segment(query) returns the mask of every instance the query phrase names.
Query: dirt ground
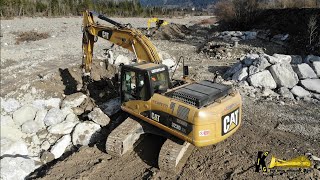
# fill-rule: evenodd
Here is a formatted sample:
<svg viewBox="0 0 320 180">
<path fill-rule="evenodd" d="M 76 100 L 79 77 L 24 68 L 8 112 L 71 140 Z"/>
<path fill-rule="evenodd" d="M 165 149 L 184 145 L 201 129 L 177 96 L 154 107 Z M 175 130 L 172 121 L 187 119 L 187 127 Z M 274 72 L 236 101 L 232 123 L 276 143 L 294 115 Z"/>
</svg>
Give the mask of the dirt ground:
<svg viewBox="0 0 320 180">
<path fill-rule="evenodd" d="M 75 148 L 73 152 L 67 153 L 61 158 L 39 169 L 30 175 L 28 179 L 256 179 L 260 178 L 267 179 L 320 179 L 320 171 L 314 168 L 304 171 L 283 171 L 263 173 L 255 173 L 254 165 L 258 151 L 271 151 L 271 154 L 280 159 L 289 159 L 307 153 L 311 153 L 316 156 L 320 157 L 320 129 L 319 125 L 320 117 L 320 104 L 301 101 L 294 102 L 290 101 L 284 101 L 284 105 L 275 100 L 271 101 L 260 99 L 250 98 L 243 95 L 243 122 L 239 130 L 233 136 L 218 144 L 202 148 L 196 148 L 179 174 L 174 175 L 159 171 L 157 167 L 157 156 L 164 139 L 154 135 L 146 135 L 143 141 L 131 152 L 120 158 L 110 156 L 97 144 L 90 147 Z M 68 92 L 61 76 L 65 73 L 71 73 L 66 68 L 77 70 L 81 62 L 81 18 L 57 18 L 53 19 L 39 18 L 35 19 L 27 18 L 23 19 L 5 20 L 1 22 L 1 31 L 3 35 L 1 39 L 1 97 L 14 97 L 25 101 L 38 98 L 60 97 Z M 191 77 L 198 80 L 203 79 L 213 79 L 217 73 L 222 73 L 242 55 L 249 52 L 266 51 L 271 54 L 276 52 L 283 53 L 286 49 L 260 40 L 254 40 L 240 43 L 240 48 L 234 51 L 230 57 L 222 59 L 211 58 L 205 54 L 197 52 L 199 46 L 210 39 L 210 34 L 202 34 L 193 29 L 191 34 L 180 39 L 152 40 L 158 50 L 166 52 L 178 60 L 180 56 L 184 56 L 190 68 Z M 35 30 L 42 32 L 49 32 L 50 38 L 26 43 L 15 44 L 15 35 L 11 32 Z M 97 41 L 94 60 L 102 60 L 103 48 L 110 46 L 109 42 Z M 206 17 L 196 17 L 182 20 L 178 19 L 174 21 L 186 24 L 197 22 Z M 127 22 L 137 22 L 134 27 L 143 27 L 147 20 L 134 21 L 129 18 L 116 20 Z M 115 52 L 130 56 L 126 50 L 116 48 Z M 176 76 L 182 75 L 179 71 Z M 103 138 L 99 143 L 104 143 Z"/>
</svg>

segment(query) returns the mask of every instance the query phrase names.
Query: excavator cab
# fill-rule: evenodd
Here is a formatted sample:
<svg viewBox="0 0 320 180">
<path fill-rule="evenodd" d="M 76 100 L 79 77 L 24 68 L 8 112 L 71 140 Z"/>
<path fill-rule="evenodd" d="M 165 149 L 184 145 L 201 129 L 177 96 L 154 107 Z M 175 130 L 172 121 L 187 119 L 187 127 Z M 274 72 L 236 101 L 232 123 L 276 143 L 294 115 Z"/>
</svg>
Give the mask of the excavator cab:
<svg viewBox="0 0 320 180">
<path fill-rule="evenodd" d="M 158 93 L 161 94 L 166 92 L 170 87 L 170 82 L 169 78 L 168 67 L 164 65 L 151 63 L 137 63 L 130 65 L 123 65 L 121 68 L 121 102 L 125 102 L 133 100 L 138 100 L 147 101 L 151 98 L 154 93 Z"/>
</svg>

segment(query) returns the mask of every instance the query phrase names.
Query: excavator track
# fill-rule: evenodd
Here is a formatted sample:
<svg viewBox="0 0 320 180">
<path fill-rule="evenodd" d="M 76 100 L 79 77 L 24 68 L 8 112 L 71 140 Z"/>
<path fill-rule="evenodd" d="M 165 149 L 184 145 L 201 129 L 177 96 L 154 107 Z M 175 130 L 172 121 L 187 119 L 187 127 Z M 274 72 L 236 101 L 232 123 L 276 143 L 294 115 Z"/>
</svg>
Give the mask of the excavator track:
<svg viewBox="0 0 320 180">
<path fill-rule="evenodd" d="M 111 132 L 107 138 L 106 143 L 106 152 L 111 155 L 116 156 L 121 156 L 130 150 L 132 150 L 139 142 L 137 141 L 141 141 L 140 135 L 144 133 L 144 131 L 142 125 L 137 121 L 133 119 L 129 117 Z"/>
<path fill-rule="evenodd" d="M 175 174 L 181 171 L 182 168 L 191 154 L 194 147 L 193 145 L 187 142 L 185 142 L 182 144 L 180 144 L 170 139 L 167 139 L 163 145 L 160 152 L 158 162 L 160 170 Z"/>
</svg>

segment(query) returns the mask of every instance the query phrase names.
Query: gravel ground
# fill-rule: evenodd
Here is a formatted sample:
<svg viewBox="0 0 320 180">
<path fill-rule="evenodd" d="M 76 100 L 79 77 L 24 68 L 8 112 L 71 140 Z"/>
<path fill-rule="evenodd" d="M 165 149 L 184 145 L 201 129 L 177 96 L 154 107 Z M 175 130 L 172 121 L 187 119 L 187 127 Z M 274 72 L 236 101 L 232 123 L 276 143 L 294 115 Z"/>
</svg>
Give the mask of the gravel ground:
<svg viewBox="0 0 320 180">
<path fill-rule="evenodd" d="M 319 104 L 300 101 L 294 102 L 286 100 L 284 104 L 277 101 L 251 98 L 243 96 L 244 103 L 243 124 L 237 133 L 227 140 L 216 145 L 194 150 L 183 170 L 177 175 L 170 175 L 160 171 L 156 167 L 157 147 L 156 136 L 147 136 L 143 142 L 132 152 L 121 158 L 112 157 L 95 147 L 84 147 L 46 166 L 32 174 L 30 178 L 49 179 L 256 179 L 260 178 L 267 179 L 320 179 L 320 171 L 313 168 L 307 171 L 257 173 L 253 172 L 257 151 L 271 150 L 271 154 L 282 159 L 289 159 L 308 152 L 320 157 L 319 146 L 320 132 L 319 128 L 320 112 Z M 63 82 L 57 77 L 64 68 L 80 66 L 81 60 L 81 18 L 76 16 L 71 18 L 27 18 L 1 21 L 1 32 L 3 36 L 1 40 L 1 98 L 12 97 L 25 100 L 37 98 L 61 97 L 64 91 Z M 179 41 L 167 40 L 153 40 L 159 51 L 167 52 L 177 60 L 182 54 L 186 59 L 186 63 L 190 66 L 190 75 L 195 79 L 214 79 L 216 71 L 223 72 L 244 53 L 252 51 L 263 51 L 272 49 L 272 52 L 282 53 L 282 49 L 256 39 L 239 45 L 241 52 L 235 51 L 230 57 L 222 59 L 211 58 L 201 53 L 197 53 L 198 46 L 208 40 L 208 35 L 195 35 L 188 39 Z M 35 30 L 39 32 L 49 32 L 50 38 L 37 41 L 15 44 L 16 32 L 24 32 L 31 30 Z M 135 27 L 145 27 L 147 18 L 115 18 L 122 22 L 129 22 Z M 102 59 L 102 49 L 111 45 L 109 42 L 99 40 L 96 45 L 95 59 Z M 189 17 L 168 21 L 184 24 L 189 24 L 207 17 Z M 116 53 L 128 55 L 127 51 L 116 47 Z"/>
</svg>

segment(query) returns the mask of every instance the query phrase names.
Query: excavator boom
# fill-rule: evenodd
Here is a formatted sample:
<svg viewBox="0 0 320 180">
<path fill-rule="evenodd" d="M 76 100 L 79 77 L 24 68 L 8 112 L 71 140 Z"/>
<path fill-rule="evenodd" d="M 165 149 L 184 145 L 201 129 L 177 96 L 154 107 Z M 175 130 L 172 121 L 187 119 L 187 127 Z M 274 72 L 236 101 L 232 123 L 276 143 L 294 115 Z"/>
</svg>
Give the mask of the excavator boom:
<svg viewBox="0 0 320 180">
<path fill-rule="evenodd" d="M 115 44 L 131 51 L 136 55 L 136 62 L 150 62 L 158 64 L 162 63 L 155 47 L 150 40 L 139 31 L 133 28 L 130 28 L 130 26 L 119 23 L 112 20 L 103 15 L 90 11 L 85 11 L 83 14 L 83 40 L 82 44 L 83 48 L 83 67 L 85 75 L 90 75 L 92 62 L 94 42 L 97 40 L 97 37 L 100 37 L 109 41 Z M 97 15 L 99 19 L 106 21 L 115 26 L 111 26 L 101 25 L 95 22 L 92 15 Z"/>
</svg>

